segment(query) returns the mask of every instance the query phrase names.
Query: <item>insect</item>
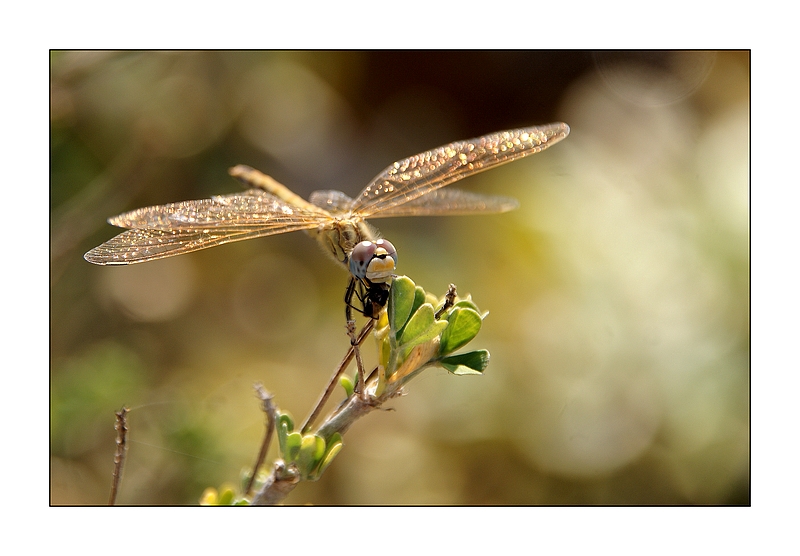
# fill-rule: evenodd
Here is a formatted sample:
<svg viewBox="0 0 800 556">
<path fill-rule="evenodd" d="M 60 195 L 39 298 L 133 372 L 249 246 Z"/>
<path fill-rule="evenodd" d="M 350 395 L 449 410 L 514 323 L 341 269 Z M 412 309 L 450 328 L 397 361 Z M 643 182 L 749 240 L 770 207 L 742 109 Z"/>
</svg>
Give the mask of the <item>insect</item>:
<svg viewBox="0 0 800 556">
<path fill-rule="evenodd" d="M 393 244 L 379 238 L 378 232 L 365 221 L 369 218 L 445 215 L 504 212 L 516 208 L 519 204 L 511 198 L 480 195 L 452 189 L 440 190 L 446 185 L 498 165 L 539 152 L 565 138 L 570 131 L 566 123 L 553 124 L 503 131 L 445 145 L 394 163 L 377 175 L 355 199 L 335 190 L 315 191 L 307 202 L 269 176 L 244 165 L 234 166 L 228 173 L 249 188 L 245 192 L 141 208 L 108 219 L 109 223 L 127 230 L 86 253 L 84 257 L 88 262 L 100 265 L 129 265 L 178 255 L 232 242 L 301 230 L 305 230 L 320 243 L 324 250 L 348 268 L 352 276 L 349 296 L 356 295 L 365 306 L 363 313 L 369 317 L 375 317 L 375 308 L 385 303 L 384 288 L 376 285 L 389 283 L 398 258 Z"/>
</svg>

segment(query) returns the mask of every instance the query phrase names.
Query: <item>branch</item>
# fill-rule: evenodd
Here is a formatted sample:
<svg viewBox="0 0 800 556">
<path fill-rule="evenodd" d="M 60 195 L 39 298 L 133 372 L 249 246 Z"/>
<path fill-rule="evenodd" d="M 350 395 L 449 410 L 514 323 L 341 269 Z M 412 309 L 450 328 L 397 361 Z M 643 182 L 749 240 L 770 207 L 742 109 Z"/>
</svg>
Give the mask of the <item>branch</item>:
<svg viewBox="0 0 800 556">
<path fill-rule="evenodd" d="M 258 471 L 261 467 L 266 457 L 267 451 L 271 442 L 276 420 L 276 409 L 273 403 L 273 395 L 265 390 L 262 384 L 257 383 L 254 387 L 258 396 L 262 403 L 262 410 L 266 413 L 267 420 L 264 439 L 245 490 L 245 496 L 249 496 L 252 490 Z"/>
<path fill-rule="evenodd" d="M 114 457 L 114 469 L 112 475 L 112 486 L 108 504 L 112 506 L 115 504 L 122 472 L 127 446 L 127 415 L 129 409 L 123 406 L 121 410 L 115 413 L 116 416 L 115 429 L 117 431 L 116 444 L 117 445 Z"/>
<path fill-rule="evenodd" d="M 271 421 L 268 417 L 268 428 L 245 494 L 255 490 L 252 499 L 235 499 L 229 491 L 218 497 L 213 489 L 208 489 L 202 500 L 205 504 L 226 503 L 261 505 L 279 504 L 303 480 L 317 480 L 343 447 L 342 437 L 356 421 L 402 393 L 405 385 L 427 367 L 440 366 L 457 375 L 482 373 L 488 364 L 489 354 L 484 350 L 452 355 L 456 351 L 473 339 L 480 329 L 482 321 L 488 313 L 481 314 L 470 298 L 457 300 L 455 288 L 452 284 L 442 300 L 427 293 L 406 277 L 398 277 L 393 281 L 386 310 L 375 320 L 370 320 L 350 347 L 316 406 L 299 430 L 295 430 L 294 421 L 288 413 L 282 413 L 273 405 L 271 396 L 262 388 L 259 392 L 266 412 L 275 416 Z M 353 358 L 354 352 L 372 329 L 378 344 L 378 365 L 368 379 L 363 391 L 356 391 L 350 379 L 341 375 Z M 312 425 L 338 380 L 349 395 L 313 432 Z M 263 461 L 274 426 L 280 448 L 280 458 L 273 465 L 269 476 L 259 480 L 257 472 Z"/>
</svg>

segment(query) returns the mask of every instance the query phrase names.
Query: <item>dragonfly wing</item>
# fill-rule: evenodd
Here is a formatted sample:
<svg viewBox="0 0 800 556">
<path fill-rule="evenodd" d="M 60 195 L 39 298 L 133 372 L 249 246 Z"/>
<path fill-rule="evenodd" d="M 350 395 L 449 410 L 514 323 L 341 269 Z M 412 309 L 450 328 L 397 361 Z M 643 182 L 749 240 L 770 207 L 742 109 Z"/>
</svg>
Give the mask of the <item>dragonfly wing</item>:
<svg viewBox="0 0 800 556">
<path fill-rule="evenodd" d="M 289 227 L 233 230 L 177 230 L 135 229 L 127 230 L 86 253 L 83 258 L 91 263 L 101 265 L 125 265 L 155 260 L 192 252 L 222 244 L 309 228 L 309 225 L 299 225 L 293 228 Z"/>
<path fill-rule="evenodd" d="M 353 203 L 351 211 L 362 218 L 378 217 L 380 213 L 412 201 L 462 178 L 543 150 L 569 135 L 569 127 L 562 122 L 547 125 L 504 131 L 446 145 L 394 163 L 374 178 Z"/>
<path fill-rule="evenodd" d="M 108 219 L 112 225 L 132 229 L 183 230 L 210 229 L 219 231 L 226 230 L 240 231 L 244 228 L 262 227 L 266 226 L 271 229 L 285 225 L 292 226 L 299 223 L 317 223 L 325 220 L 326 214 L 318 209 L 311 210 L 291 204 L 258 189 L 251 189 L 243 193 L 215 196 L 209 199 L 195 200 L 141 208 Z"/>
<path fill-rule="evenodd" d="M 84 258 L 91 263 L 103 265 L 123 265 L 149 261 L 191 252 L 226 243 L 324 226 L 330 217 L 319 209 L 309 210 L 292 205 L 260 190 L 254 189 L 241 194 L 217 196 L 207 199 L 174 203 L 137 209 L 109 219 L 110 224 L 129 229 L 85 254 Z"/>
<path fill-rule="evenodd" d="M 409 202 L 397 205 L 374 215 L 373 218 L 408 216 L 462 215 L 481 213 L 481 214 L 506 212 L 518 208 L 519 204 L 515 199 L 507 197 L 483 195 L 449 188 L 437 190 Z"/>
<path fill-rule="evenodd" d="M 229 174 L 251 190 L 249 189 L 248 193 L 265 193 L 278 198 L 280 200 L 294 206 L 314 211 L 316 207 L 293 192 L 273 178 L 257 170 L 245 165 L 238 165 L 229 169 Z"/>
<path fill-rule="evenodd" d="M 352 207 L 353 199 L 340 191 L 334 190 L 322 190 L 312 192 L 309 197 L 309 202 L 316 206 L 324 209 L 332 213 L 340 213 L 349 211 Z"/>
</svg>

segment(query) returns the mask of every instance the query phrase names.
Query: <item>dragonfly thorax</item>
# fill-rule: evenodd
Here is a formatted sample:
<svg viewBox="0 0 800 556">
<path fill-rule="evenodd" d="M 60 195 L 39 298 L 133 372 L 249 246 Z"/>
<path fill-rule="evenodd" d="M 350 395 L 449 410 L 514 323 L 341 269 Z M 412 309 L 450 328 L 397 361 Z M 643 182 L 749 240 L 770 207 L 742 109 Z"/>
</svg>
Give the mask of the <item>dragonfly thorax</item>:
<svg viewBox="0 0 800 556">
<path fill-rule="evenodd" d="M 352 253 L 358 244 L 363 241 L 372 241 L 378 237 L 378 233 L 368 224 L 363 220 L 347 217 L 336 217 L 333 222 L 308 231 L 308 233 L 318 241 L 322 249 L 347 267 Z"/>
</svg>

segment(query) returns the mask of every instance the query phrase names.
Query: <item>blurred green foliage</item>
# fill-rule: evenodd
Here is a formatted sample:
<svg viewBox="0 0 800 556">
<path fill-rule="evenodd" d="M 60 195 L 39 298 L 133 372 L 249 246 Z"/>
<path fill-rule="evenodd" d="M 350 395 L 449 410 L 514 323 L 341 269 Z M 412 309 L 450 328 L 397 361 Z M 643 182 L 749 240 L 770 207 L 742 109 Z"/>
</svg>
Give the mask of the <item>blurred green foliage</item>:
<svg viewBox="0 0 800 556">
<path fill-rule="evenodd" d="M 104 504 L 108 496 L 114 453 L 114 411 L 129 404 L 129 452 L 118 501 L 122 504 L 196 504 L 208 484 L 225 484 L 253 462 L 264 424 L 251 384 L 260 380 L 295 415 L 306 413 L 347 348 L 342 300 L 347 278 L 301 233 L 225 246 L 181 257 L 125 268 L 94 267 L 81 254 L 115 234 L 105 218 L 136 207 L 239 191 L 226 168 L 243 162 L 268 173 L 305 198 L 314 189 L 338 189 L 353 196 L 387 164 L 440 144 L 522 125 L 566 121 L 573 131 L 566 140 L 546 152 L 463 181 L 456 187 L 519 198 L 520 210 L 504 215 L 380 220 L 375 222 L 399 250 L 399 272 L 442 294 L 451 281 L 492 310 L 480 334 L 493 359 L 486 374 L 455 380 L 444 371 L 427 371 L 393 412 L 375 412 L 347 434 L 347 445 L 318 482 L 296 488 L 287 504 L 746 504 L 750 501 L 749 355 L 749 53 L 408 52 L 54 52 L 51 59 L 51 335 L 51 504 Z M 374 345 L 364 347 L 369 362 L 377 359 Z"/>
</svg>

